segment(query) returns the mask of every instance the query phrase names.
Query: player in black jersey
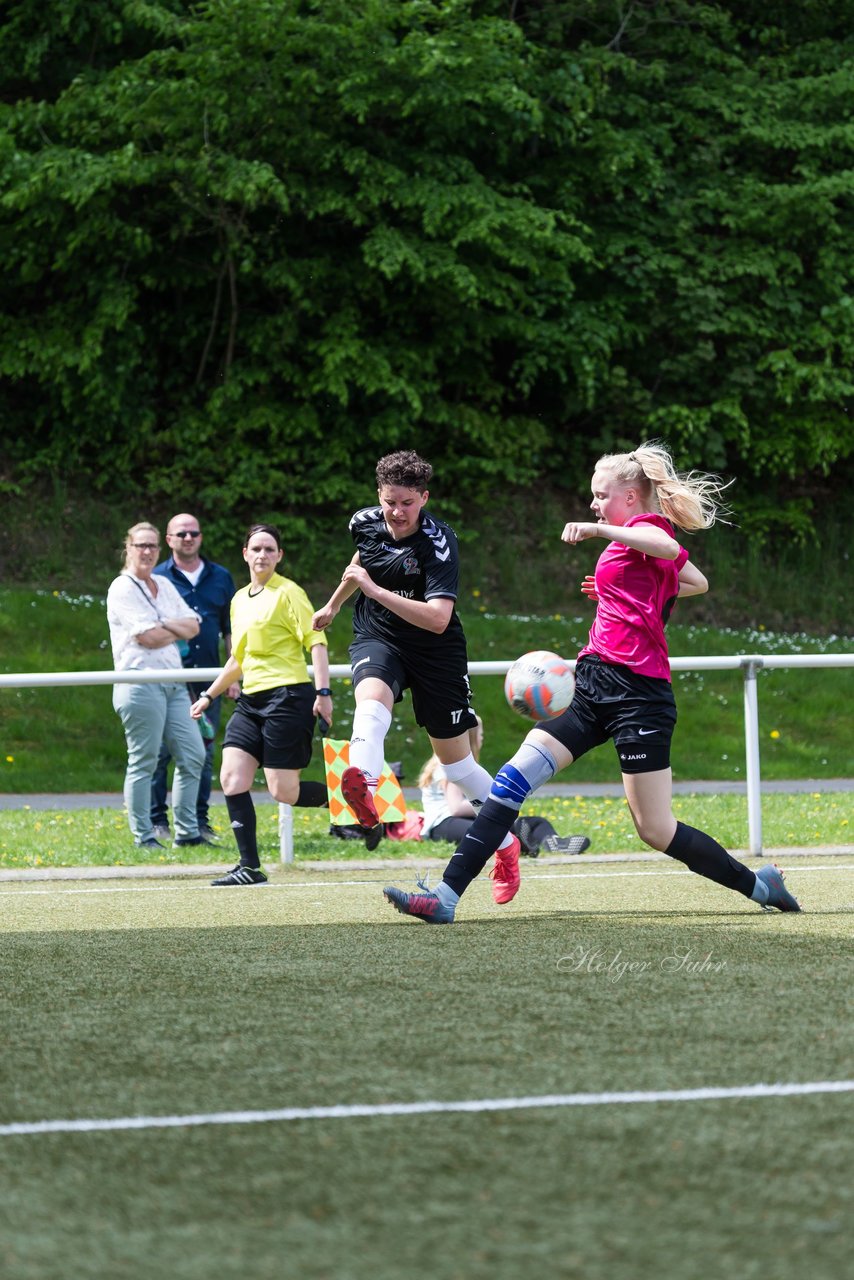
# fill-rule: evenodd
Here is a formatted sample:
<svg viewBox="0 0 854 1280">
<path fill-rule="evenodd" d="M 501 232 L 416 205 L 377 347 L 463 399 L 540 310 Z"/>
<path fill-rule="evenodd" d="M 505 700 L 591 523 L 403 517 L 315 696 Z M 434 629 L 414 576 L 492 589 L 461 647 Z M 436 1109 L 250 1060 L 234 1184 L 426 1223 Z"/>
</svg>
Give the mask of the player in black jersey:
<svg viewBox="0 0 854 1280">
<path fill-rule="evenodd" d="M 385 738 L 391 723 L 393 705 L 410 689 L 417 723 L 424 727 L 447 778 L 458 786 L 476 808 L 488 797 L 492 779 L 471 754 L 469 731 L 477 722 L 471 707 L 465 635 L 455 608 L 459 575 L 458 545 L 452 528 L 426 511 L 432 467 L 414 451 L 400 451 L 381 457 L 376 470 L 379 504 L 356 512 L 349 525 L 357 550 L 326 606 L 316 612 L 311 625 L 317 629 L 328 628 L 344 601 L 359 590 L 354 610 L 354 638 L 350 648 L 356 703 L 350 747 L 350 766 L 342 776 L 342 793 L 363 827 L 374 828 L 379 821 L 373 797 L 383 765 Z M 510 833 L 498 850 L 492 874 L 495 901 L 509 902 L 519 888 L 519 841 Z"/>
</svg>

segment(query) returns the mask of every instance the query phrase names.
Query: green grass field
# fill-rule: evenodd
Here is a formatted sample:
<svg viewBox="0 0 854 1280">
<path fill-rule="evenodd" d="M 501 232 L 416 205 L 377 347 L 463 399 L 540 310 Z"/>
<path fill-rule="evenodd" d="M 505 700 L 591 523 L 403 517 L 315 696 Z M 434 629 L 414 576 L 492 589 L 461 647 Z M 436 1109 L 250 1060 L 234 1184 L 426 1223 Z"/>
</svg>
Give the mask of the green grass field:
<svg viewBox="0 0 854 1280">
<path fill-rule="evenodd" d="M 850 932 L 854 860 L 813 855 L 786 863 L 789 884 L 806 907 L 801 915 L 771 914 L 668 863 L 524 867 L 523 892 L 506 908 L 493 905 L 486 880 L 471 887 L 453 927 L 433 928 L 397 916 L 380 897 L 383 882 L 405 883 L 412 873 L 277 871 L 269 888 L 228 892 L 185 881 L 7 884 L 1 888 L 4 1040 L 0 1097 L 0 1259 L 5 1280 L 285 1277 L 303 1280 L 517 1280 L 524 1275 L 592 1280 L 804 1280 L 837 1280 L 850 1265 L 849 1093 L 611 1103 L 601 1094 L 840 1081 L 851 1075 Z M 442 1103 L 574 1094 L 594 1104 L 443 1113 Z M 9 1124 L 139 1118 L 137 1129 L 9 1133 Z M 258 1111 L 257 1122 L 151 1128 L 150 1118 Z M 426 1114 L 350 1115 L 347 1107 L 429 1102 L 439 1108 Z M 276 1120 L 278 1108 L 336 1108 L 342 1112 Z"/>
<path fill-rule="evenodd" d="M 412 884 L 412 868 L 330 869 L 328 863 L 365 858 L 362 843 L 330 839 L 326 811 L 295 812 L 295 866 L 279 864 L 275 807 L 259 807 L 259 838 L 271 885 L 247 891 L 213 891 L 200 864 L 231 865 L 235 848 L 163 851 L 163 878 L 0 882 L 4 1052 L 0 1065 L 0 1267 L 5 1280 L 241 1280 L 248 1275 L 273 1280 L 517 1280 L 524 1275 L 572 1280 L 838 1280 L 851 1258 L 847 1120 L 851 1094 L 826 1088 L 851 1076 L 849 985 L 854 856 L 824 857 L 821 846 L 850 844 L 852 793 L 763 796 L 765 846 L 815 848 L 782 861 L 804 914 L 769 914 L 668 862 L 523 861 L 524 889 L 509 907 L 495 907 L 485 878 L 470 889 L 453 928 L 435 929 L 397 916 L 380 896 L 383 883 Z M 120 790 L 125 746 L 107 689 L 0 691 L 0 791 Z M 759 678 L 764 778 L 851 775 L 850 671 L 765 673 Z M 0 637 L 5 671 L 108 668 L 103 611 L 98 599 L 0 591 Z M 125 866 L 138 862 L 121 810 L 28 810 L 0 813 L 0 869 L 43 875 L 60 868 Z M 678 676 L 680 723 L 674 751 L 677 777 L 737 779 L 744 775 L 740 676 Z M 466 621 L 472 659 L 509 656 L 535 646 L 575 652 L 585 629 L 582 618 L 492 618 L 473 598 Z M 622 800 L 573 796 L 532 802 L 563 833 L 588 833 L 592 854 L 642 851 Z M 854 640 L 682 627 L 670 635 L 673 653 L 851 651 Z M 744 796 L 676 796 L 675 813 L 738 849 L 748 842 Z M 487 730 L 486 766 L 494 768 L 517 746 L 526 725 L 507 710 L 497 677 L 473 682 Z M 427 747 L 406 706 L 392 727 L 387 754 L 414 780 Z M 577 781 L 618 781 L 616 760 L 606 747 L 571 771 Z M 450 845 L 383 842 L 377 855 L 423 861 L 448 856 Z M 682 1091 L 763 1086 L 758 1096 L 686 1098 Z M 352 689 L 338 682 L 338 726 L 350 724 Z M 345 660 L 346 626 L 332 636 L 334 661 Z M 812 1086 L 816 1092 L 780 1097 L 779 1086 Z M 214 824 L 227 831 L 224 808 L 214 808 Z M 88 1132 L 82 1122 L 114 1122 Z"/>
</svg>

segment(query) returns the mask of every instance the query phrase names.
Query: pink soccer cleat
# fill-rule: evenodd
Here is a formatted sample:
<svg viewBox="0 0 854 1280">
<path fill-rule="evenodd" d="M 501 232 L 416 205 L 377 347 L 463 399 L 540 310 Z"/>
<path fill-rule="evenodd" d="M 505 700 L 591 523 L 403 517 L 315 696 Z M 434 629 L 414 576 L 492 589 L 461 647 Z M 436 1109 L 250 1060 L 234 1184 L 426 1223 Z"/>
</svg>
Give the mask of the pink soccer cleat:
<svg viewBox="0 0 854 1280">
<path fill-rule="evenodd" d="M 366 776 L 362 770 L 354 766 L 350 766 L 342 773 L 341 788 L 345 800 L 355 814 L 358 822 L 363 828 L 370 829 L 376 827 L 380 821 Z"/>
<path fill-rule="evenodd" d="M 519 839 L 514 835 L 510 844 L 496 851 L 494 867 L 489 874 L 493 882 L 492 887 L 493 900 L 498 904 L 504 904 L 512 900 L 519 890 L 521 881 L 520 877 L 519 860 L 521 845 Z"/>
</svg>

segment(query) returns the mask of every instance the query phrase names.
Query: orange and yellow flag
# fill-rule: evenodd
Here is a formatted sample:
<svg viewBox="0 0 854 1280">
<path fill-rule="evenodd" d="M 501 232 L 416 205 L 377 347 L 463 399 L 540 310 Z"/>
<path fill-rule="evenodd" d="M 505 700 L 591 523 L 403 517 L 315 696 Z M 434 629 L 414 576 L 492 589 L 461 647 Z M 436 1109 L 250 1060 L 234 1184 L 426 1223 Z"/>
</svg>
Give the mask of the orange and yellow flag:
<svg viewBox="0 0 854 1280">
<path fill-rule="evenodd" d="M 326 738 L 322 739 L 329 805 L 330 821 L 333 825 L 358 825 L 358 820 L 344 799 L 341 790 L 341 778 L 344 770 L 349 764 L 349 741 Z M 375 804 L 382 823 L 393 823 L 403 821 L 406 813 L 406 804 L 398 779 L 385 762 L 375 796 Z"/>
</svg>

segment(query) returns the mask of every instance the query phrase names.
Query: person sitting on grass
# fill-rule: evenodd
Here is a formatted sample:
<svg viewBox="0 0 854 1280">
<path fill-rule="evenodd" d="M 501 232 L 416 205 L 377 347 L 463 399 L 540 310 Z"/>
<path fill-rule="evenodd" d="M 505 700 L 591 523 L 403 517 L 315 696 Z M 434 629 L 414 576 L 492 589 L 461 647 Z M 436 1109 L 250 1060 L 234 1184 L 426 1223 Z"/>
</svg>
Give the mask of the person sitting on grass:
<svg viewBox="0 0 854 1280">
<path fill-rule="evenodd" d="M 449 781 L 438 757 L 434 754 L 425 762 L 418 780 L 424 817 L 421 839 L 457 843 L 467 834 L 476 816 L 476 810 L 455 783 Z M 590 846 L 590 839 L 584 835 L 559 836 L 555 828 L 546 818 L 535 815 L 526 815 L 515 820 L 512 830 L 519 840 L 522 854 L 536 858 L 541 850 L 554 854 L 581 854 Z M 469 731 L 472 754 L 475 760 L 479 760 L 483 742 L 483 721 L 477 716 L 477 726 Z"/>
</svg>

